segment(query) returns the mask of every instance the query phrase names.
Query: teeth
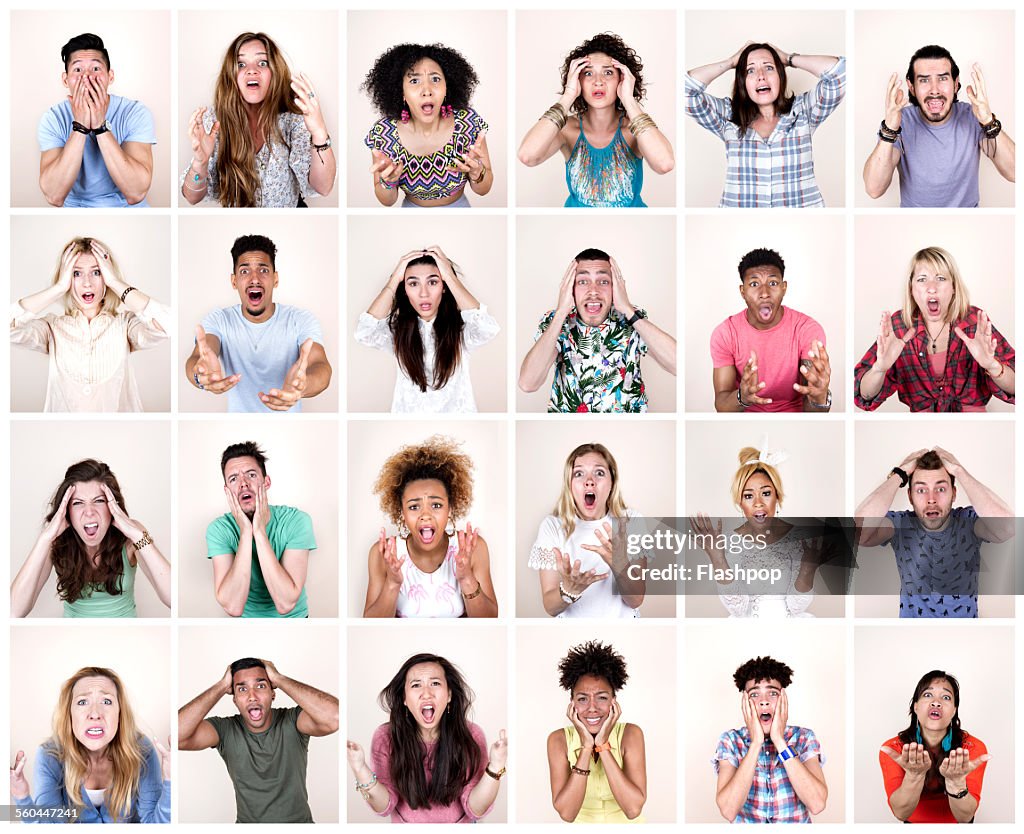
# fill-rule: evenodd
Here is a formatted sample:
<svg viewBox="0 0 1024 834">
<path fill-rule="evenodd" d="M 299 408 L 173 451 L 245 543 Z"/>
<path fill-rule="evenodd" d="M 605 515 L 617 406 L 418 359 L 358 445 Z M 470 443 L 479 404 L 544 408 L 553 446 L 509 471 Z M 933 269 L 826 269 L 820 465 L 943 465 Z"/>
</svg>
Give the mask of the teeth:
<svg viewBox="0 0 1024 834">
<path fill-rule="evenodd" d="M 86 730 L 86 735 L 91 737 L 95 737 L 102 736 L 103 732 L 102 728 L 90 728 Z"/>
</svg>

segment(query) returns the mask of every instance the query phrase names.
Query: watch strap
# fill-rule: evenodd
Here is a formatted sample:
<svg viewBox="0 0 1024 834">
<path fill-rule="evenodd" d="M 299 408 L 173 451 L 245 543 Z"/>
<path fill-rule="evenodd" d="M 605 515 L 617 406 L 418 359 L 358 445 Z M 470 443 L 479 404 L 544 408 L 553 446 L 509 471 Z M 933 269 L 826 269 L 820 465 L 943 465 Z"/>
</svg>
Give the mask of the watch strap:
<svg viewBox="0 0 1024 834">
<path fill-rule="evenodd" d="M 78 121 L 72 121 L 72 131 L 81 133 L 84 135 L 89 135 L 93 132 L 87 127 Z"/>
<path fill-rule="evenodd" d="M 905 487 L 909 484 L 910 478 L 909 474 L 904 470 L 898 466 L 892 468 L 890 474 L 896 474 L 901 480 L 901 488 Z"/>
</svg>

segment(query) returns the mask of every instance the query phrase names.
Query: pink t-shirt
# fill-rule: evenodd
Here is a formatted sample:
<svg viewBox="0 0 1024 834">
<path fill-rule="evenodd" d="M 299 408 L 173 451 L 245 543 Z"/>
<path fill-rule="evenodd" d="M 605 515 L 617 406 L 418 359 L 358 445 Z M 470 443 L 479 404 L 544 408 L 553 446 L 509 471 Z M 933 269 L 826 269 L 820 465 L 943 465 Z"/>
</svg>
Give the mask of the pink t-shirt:
<svg viewBox="0 0 1024 834">
<path fill-rule="evenodd" d="M 774 400 L 770 405 L 751 405 L 747 410 L 763 412 L 798 412 L 803 410 L 803 397 L 791 387 L 799 381 L 799 360 L 807 357 L 813 342 L 820 341 L 826 345 L 824 330 L 814 319 L 783 305 L 783 316 L 778 324 L 767 330 L 758 330 L 748 323 L 745 310 L 728 318 L 714 329 L 710 343 L 713 368 L 735 366 L 737 374 L 737 385 L 752 351 L 757 355 L 758 379 L 766 385 L 758 392 L 758 396 Z"/>
</svg>

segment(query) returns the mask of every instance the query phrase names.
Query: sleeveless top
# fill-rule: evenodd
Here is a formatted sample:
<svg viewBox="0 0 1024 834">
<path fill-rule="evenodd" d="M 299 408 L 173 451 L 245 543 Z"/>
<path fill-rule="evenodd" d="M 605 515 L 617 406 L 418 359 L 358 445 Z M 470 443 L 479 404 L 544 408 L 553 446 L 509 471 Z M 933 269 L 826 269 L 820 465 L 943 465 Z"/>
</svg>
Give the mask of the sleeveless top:
<svg viewBox="0 0 1024 834">
<path fill-rule="evenodd" d="M 91 585 L 85 587 L 80 598 L 72 602 L 64 602 L 64 618 L 133 618 L 137 616 L 134 595 L 135 574 L 137 566 L 132 566 L 129 561 L 126 547 L 122 548 L 123 570 L 121 581 L 121 595 L 109 595 L 103 586 Z"/>
<path fill-rule="evenodd" d="M 410 153 L 401 142 L 397 120 L 382 118 L 373 125 L 364 142 L 370 149 L 383 152 L 395 162 L 401 162 L 405 169 L 399 183 L 400 189 L 411 197 L 421 200 L 438 200 L 448 197 L 466 185 L 468 175 L 451 167 L 456 156 L 465 156 L 480 132 L 488 130 L 488 125 L 477 112 L 471 109 L 453 111 L 454 127 L 452 137 L 442 148 L 432 153 L 420 156 Z"/>
<path fill-rule="evenodd" d="M 612 792 L 600 757 L 591 760 L 585 795 L 580 811 L 574 821 L 576 823 L 641 823 L 645 820 L 641 816 L 631 820 L 622 811 Z M 571 768 L 576 765 L 582 745 L 576 726 L 564 727 L 568 761 Z M 608 740 L 612 749 L 599 755 L 602 757 L 610 753 L 621 768 L 622 764 L 622 738 L 627 724 L 619 722 L 613 727 Z"/>
<path fill-rule="evenodd" d="M 647 207 L 641 197 L 643 178 L 642 159 L 632 151 L 622 134 L 622 117 L 611 142 L 603 148 L 595 148 L 586 140 L 581 119 L 579 135 L 566 166 L 566 178 L 569 194 L 564 207 Z"/>
<path fill-rule="evenodd" d="M 455 618 L 465 616 L 465 607 L 458 581 L 455 574 L 455 558 L 458 552 L 457 537 L 451 536 L 445 557 L 438 569 L 430 573 L 419 570 L 410 557 L 406 541 L 400 537 L 396 539 L 396 557 L 405 560 L 402 565 L 403 580 L 396 604 L 396 616 L 414 618 Z"/>
</svg>

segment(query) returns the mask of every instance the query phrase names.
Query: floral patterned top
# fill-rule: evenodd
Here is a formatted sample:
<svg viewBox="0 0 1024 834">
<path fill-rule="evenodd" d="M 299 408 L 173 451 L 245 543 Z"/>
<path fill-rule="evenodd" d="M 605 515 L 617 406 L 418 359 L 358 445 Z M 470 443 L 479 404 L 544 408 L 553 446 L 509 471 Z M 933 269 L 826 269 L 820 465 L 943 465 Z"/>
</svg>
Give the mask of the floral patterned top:
<svg viewBox="0 0 1024 834">
<path fill-rule="evenodd" d="M 603 324 L 589 326 L 579 320 L 575 309 L 564 321 L 557 345 L 558 355 L 555 362 L 555 373 L 547 412 L 552 413 L 638 413 L 648 411 L 648 402 L 641 374 L 640 358 L 647 353 L 647 345 L 622 314 L 613 309 Z M 533 341 L 538 340 L 551 324 L 556 311 L 549 311 L 540 322 Z M 647 318 L 647 312 L 637 308 L 640 318 Z"/>
<path fill-rule="evenodd" d="M 488 125 L 474 109 L 454 110 L 454 127 L 451 139 L 439 150 L 422 156 L 413 155 L 402 144 L 396 120 L 383 118 L 375 123 L 365 138 L 365 143 L 370 149 L 383 152 L 395 162 L 401 162 L 405 169 L 398 186 L 410 196 L 420 200 L 440 200 L 448 197 L 466 185 L 467 174 L 452 168 L 455 156 L 465 156 L 480 132 L 488 130 Z"/>
<path fill-rule="evenodd" d="M 310 134 L 301 115 L 296 113 L 283 112 L 278 115 L 278 126 L 283 142 L 273 142 L 268 139 L 255 155 L 255 159 L 261 185 L 254 196 L 254 205 L 258 207 L 281 208 L 296 208 L 300 198 L 319 197 L 319 193 L 309 183 L 312 147 Z M 207 199 L 219 200 L 219 179 L 216 168 L 219 149 L 219 138 L 208 164 Z M 215 118 L 214 108 L 210 106 L 206 110 L 203 117 L 204 128 L 208 131 L 212 129 Z M 188 167 L 182 177 L 182 183 L 189 174 Z"/>
</svg>

